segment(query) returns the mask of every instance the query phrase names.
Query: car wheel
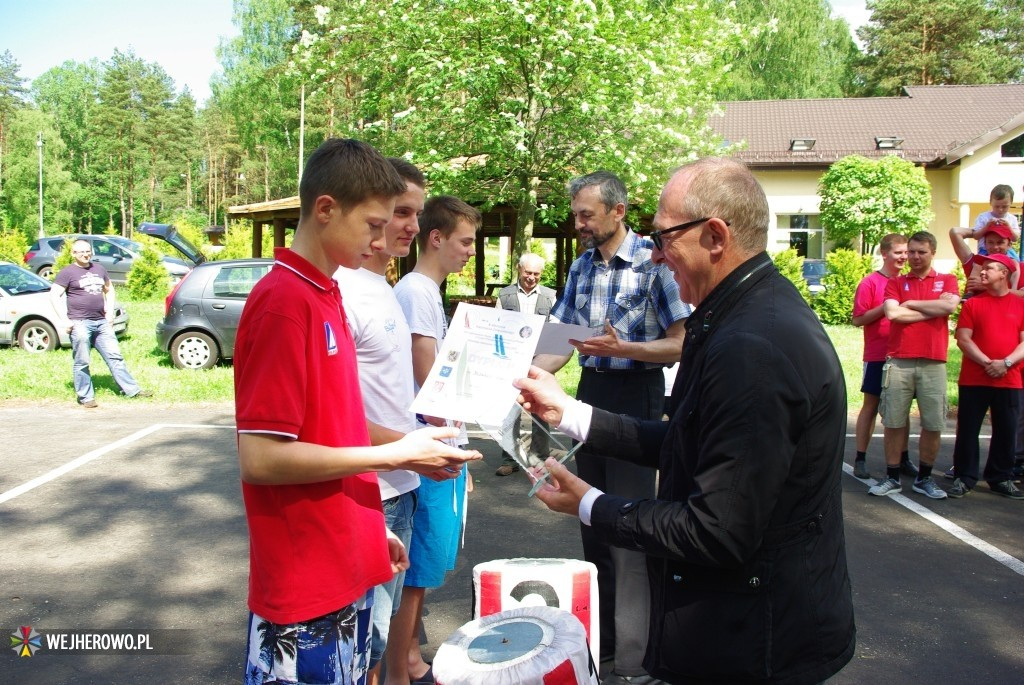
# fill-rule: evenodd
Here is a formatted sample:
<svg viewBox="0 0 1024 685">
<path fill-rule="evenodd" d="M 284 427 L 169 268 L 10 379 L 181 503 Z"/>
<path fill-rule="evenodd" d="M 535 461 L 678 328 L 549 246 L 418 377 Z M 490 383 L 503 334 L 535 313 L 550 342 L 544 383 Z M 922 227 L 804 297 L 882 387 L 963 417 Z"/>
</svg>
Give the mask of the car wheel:
<svg viewBox="0 0 1024 685">
<path fill-rule="evenodd" d="M 186 332 L 174 338 L 170 346 L 170 350 L 172 361 L 177 368 L 184 369 L 209 369 L 216 365 L 219 358 L 219 354 L 217 345 L 213 338 L 204 333 L 196 332 Z"/>
<path fill-rule="evenodd" d="M 38 319 L 33 319 L 23 324 L 19 330 L 17 338 L 19 346 L 27 352 L 43 352 L 55 350 L 59 343 L 57 332 L 48 322 Z"/>
<path fill-rule="evenodd" d="M 37 275 L 41 277 L 49 280 L 51 277 L 53 269 L 52 265 L 44 265 L 37 271 Z"/>
</svg>

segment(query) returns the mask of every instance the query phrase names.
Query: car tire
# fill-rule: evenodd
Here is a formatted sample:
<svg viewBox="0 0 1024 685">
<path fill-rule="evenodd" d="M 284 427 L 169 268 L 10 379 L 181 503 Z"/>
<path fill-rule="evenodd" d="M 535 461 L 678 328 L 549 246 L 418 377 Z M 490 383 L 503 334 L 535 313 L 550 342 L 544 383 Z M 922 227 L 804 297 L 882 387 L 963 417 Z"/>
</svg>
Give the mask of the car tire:
<svg viewBox="0 0 1024 685">
<path fill-rule="evenodd" d="M 217 344 L 213 338 L 207 334 L 195 331 L 190 331 L 177 336 L 171 341 L 170 350 L 172 361 L 177 368 L 193 370 L 208 369 L 216 365 L 219 359 L 219 353 Z"/>
<path fill-rule="evenodd" d="M 19 329 L 17 338 L 18 344 L 23 350 L 32 353 L 54 351 L 60 343 L 56 330 L 46 321 L 39 319 L 33 319 L 24 323 Z"/>
<path fill-rule="evenodd" d="M 36 273 L 41 277 L 50 280 L 52 275 L 53 269 L 53 265 L 45 265 L 40 267 Z"/>
</svg>

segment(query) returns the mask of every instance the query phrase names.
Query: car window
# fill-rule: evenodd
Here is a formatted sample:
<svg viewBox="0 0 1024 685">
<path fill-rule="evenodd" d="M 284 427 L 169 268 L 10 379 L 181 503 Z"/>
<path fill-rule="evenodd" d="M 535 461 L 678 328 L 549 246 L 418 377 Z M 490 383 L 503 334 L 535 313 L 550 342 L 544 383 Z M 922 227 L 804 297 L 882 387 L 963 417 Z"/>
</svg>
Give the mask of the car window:
<svg viewBox="0 0 1024 685">
<path fill-rule="evenodd" d="M 63 238 L 56 238 L 48 241 L 49 246 L 56 252 L 60 252 L 63 248 L 64 240 Z"/>
<path fill-rule="evenodd" d="M 16 295 L 49 291 L 51 284 L 47 281 L 23 269 L 8 265 L 0 265 L 0 286 L 11 295 Z"/>
<path fill-rule="evenodd" d="M 105 257 L 116 258 L 125 256 L 122 250 L 111 243 L 104 240 L 95 240 L 93 243 L 93 250 L 95 255 Z"/>
<path fill-rule="evenodd" d="M 246 298 L 257 282 L 269 271 L 270 265 L 253 265 L 222 267 L 213 282 L 213 296 L 220 297 Z"/>
</svg>

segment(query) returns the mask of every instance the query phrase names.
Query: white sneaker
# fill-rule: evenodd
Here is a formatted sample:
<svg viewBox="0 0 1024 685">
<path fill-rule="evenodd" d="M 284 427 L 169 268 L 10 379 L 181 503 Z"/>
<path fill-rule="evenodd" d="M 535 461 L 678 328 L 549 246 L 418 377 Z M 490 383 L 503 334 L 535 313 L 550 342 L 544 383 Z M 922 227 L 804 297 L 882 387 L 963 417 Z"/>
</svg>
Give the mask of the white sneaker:
<svg viewBox="0 0 1024 685">
<path fill-rule="evenodd" d="M 886 478 L 868 490 L 868 495 L 880 496 L 884 496 L 901 492 L 902 488 L 901 483 L 895 479 L 891 478 Z"/>
</svg>

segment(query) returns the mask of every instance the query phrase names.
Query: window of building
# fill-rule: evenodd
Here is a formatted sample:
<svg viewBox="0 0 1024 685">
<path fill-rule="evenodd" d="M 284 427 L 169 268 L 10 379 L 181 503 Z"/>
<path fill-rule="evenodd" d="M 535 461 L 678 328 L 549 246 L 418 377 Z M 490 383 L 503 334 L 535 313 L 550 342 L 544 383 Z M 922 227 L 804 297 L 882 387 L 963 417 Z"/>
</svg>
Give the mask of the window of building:
<svg viewBox="0 0 1024 685">
<path fill-rule="evenodd" d="M 1024 135 L 1021 135 L 1005 143 L 1001 147 L 1001 156 L 1005 158 L 1024 158 Z"/>
<path fill-rule="evenodd" d="M 779 251 L 791 248 L 796 250 L 799 256 L 811 259 L 824 259 L 824 238 L 818 215 L 811 215 L 796 214 L 792 215 L 778 215 L 777 241 L 776 250 Z"/>
</svg>

